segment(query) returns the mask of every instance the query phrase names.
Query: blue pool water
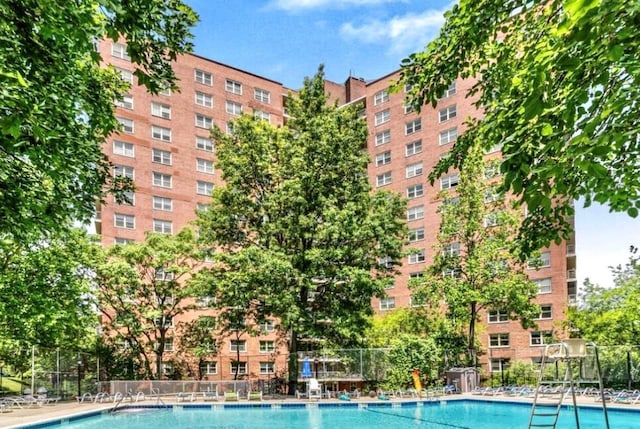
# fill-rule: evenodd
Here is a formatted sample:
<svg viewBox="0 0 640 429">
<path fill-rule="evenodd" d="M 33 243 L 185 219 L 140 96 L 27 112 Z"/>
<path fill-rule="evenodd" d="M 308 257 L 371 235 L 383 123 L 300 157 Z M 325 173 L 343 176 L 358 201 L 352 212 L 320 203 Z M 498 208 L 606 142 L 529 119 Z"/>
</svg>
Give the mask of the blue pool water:
<svg viewBox="0 0 640 429">
<path fill-rule="evenodd" d="M 64 422 L 46 427 L 70 429 L 113 429 L 117 428 L 138 429 L 261 429 L 403 429 L 407 428 L 452 429 L 527 429 L 530 405 L 461 400 L 408 405 L 374 404 L 368 407 L 346 407 L 314 406 L 310 408 L 280 408 L 254 407 L 215 409 L 189 408 L 130 410 Z M 637 429 L 640 425 L 640 412 L 609 410 L 610 429 Z M 604 427 L 604 418 L 601 408 L 589 409 L 580 409 L 580 429 L 599 429 Z M 573 410 L 563 409 L 557 428 L 562 429 L 576 428 Z"/>
</svg>

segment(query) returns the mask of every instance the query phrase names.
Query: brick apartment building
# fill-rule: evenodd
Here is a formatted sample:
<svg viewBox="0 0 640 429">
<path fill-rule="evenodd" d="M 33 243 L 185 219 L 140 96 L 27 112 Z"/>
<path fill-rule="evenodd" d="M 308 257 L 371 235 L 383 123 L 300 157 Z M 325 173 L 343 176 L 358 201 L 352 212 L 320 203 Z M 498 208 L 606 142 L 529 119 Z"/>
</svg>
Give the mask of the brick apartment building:
<svg viewBox="0 0 640 429">
<path fill-rule="evenodd" d="M 214 145 L 209 135 L 209 129 L 214 123 L 223 129 L 241 113 L 253 114 L 278 125 L 285 121 L 283 101 L 289 92 L 281 83 L 196 55 L 183 55 L 173 64 L 182 91 L 151 96 L 142 88 L 133 85 L 130 93 L 117 107 L 117 115 L 124 131 L 109 138 L 103 149 L 115 166 L 115 173 L 129 175 L 137 186 L 132 205 L 119 205 L 110 200 L 99 208 L 96 227 L 104 245 L 143 240 L 145 231 L 174 233 L 194 219 L 197 206 L 207 204 L 213 187 L 221 185 L 221 175 L 216 169 Z M 432 187 L 426 178 L 430 170 L 464 130 L 464 119 L 477 113 L 464 94 L 471 83 L 459 80 L 450 88 L 435 108 L 425 107 L 419 115 L 404 107 L 404 92 L 391 93 L 388 86 L 399 77 L 399 71 L 371 81 L 350 77 L 342 84 L 327 82 L 326 89 L 339 104 L 362 103 L 369 130 L 368 150 L 370 155 L 369 176 L 372 187 L 390 189 L 405 195 L 410 200 L 406 218 L 413 233 L 409 246 L 425 251 L 404 260 L 393 288 L 387 291 L 388 297 L 371 303 L 378 312 L 412 305 L 407 282 L 431 263 L 439 222 L 436 194 L 441 190 L 457 186 L 457 175 L 451 174 Z M 488 371 L 501 371 L 510 360 L 538 360 L 551 331 L 559 332 L 558 321 L 564 319 L 564 312 L 577 293 L 575 239 L 561 245 L 553 245 L 542 253 L 542 267 L 530 270 L 530 276 L 539 286 L 538 302 L 542 307 L 538 332 L 526 331 L 501 313 L 486 314 L 479 336 L 487 353 L 480 359 Z M 274 333 L 253 338 L 247 337 L 242 352 L 250 356 L 241 372 L 260 378 L 273 374 L 274 363 L 265 357 L 273 351 Z M 99 48 L 104 59 L 119 69 L 125 79 L 133 83 L 133 69 L 123 45 L 104 40 Z M 230 379 L 233 344 L 223 348 L 220 354 L 207 370 L 210 379 Z"/>
</svg>

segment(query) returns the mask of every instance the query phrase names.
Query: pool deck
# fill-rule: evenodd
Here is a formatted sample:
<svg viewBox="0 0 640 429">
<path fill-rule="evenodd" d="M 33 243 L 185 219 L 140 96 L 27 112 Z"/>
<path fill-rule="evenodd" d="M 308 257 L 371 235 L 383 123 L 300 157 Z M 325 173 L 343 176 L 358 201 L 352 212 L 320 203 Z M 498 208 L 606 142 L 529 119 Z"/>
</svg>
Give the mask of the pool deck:
<svg viewBox="0 0 640 429">
<path fill-rule="evenodd" d="M 0 415 L 0 428 L 17 428 L 36 423 L 62 419 L 89 413 L 107 411 L 115 405 L 111 402 L 95 403 L 80 403 L 73 401 L 27 408 L 15 408 L 5 409 Z M 489 396 L 470 394 L 460 394 L 439 396 L 434 399 L 417 398 L 393 399 L 384 402 L 429 402 L 445 400 L 457 400 L 466 399 L 486 401 L 532 403 L 532 397 L 516 397 L 500 395 Z M 306 403 L 339 403 L 344 402 L 337 399 L 322 399 L 318 401 L 312 401 L 287 397 L 275 399 L 265 399 L 261 401 L 251 401 L 243 400 L 231 402 L 226 404 L 255 405 L 259 404 Z M 174 397 L 162 399 L 165 405 L 191 405 L 202 404 L 210 406 L 214 404 L 221 405 L 225 404 L 224 400 L 204 402 L 200 399 L 190 402 L 178 402 Z M 640 404 L 634 405 L 619 403 L 612 404 L 608 402 L 606 408 L 617 409 L 633 409 L 640 410 Z M 580 405 L 587 405 L 601 408 L 601 404 L 590 397 L 578 397 L 577 400 Z M 157 400 L 148 400 L 138 402 L 123 401 L 122 405 L 142 406 L 155 405 Z M 362 396 L 364 397 L 350 401 L 355 403 L 382 402 L 373 398 Z M 568 405 L 571 401 L 565 401 Z"/>
</svg>

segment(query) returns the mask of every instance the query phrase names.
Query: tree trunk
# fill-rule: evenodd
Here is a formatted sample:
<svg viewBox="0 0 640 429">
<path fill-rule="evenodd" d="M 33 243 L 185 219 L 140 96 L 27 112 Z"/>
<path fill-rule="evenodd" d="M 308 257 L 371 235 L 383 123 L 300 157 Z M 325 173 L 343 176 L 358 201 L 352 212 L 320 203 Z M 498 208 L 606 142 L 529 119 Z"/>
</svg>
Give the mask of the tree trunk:
<svg viewBox="0 0 640 429">
<path fill-rule="evenodd" d="M 288 395 L 292 396 L 296 394 L 295 393 L 297 388 L 298 370 L 297 345 L 297 331 L 293 327 L 291 331 L 289 348 L 288 377 Z"/>
<path fill-rule="evenodd" d="M 476 367 L 477 365 L 475 345 L 475 328 L 477 308 L 474 301 L 470 306 L 470 316 L 468 338 L 468 358 L 471 366 Z"/>
</svg>

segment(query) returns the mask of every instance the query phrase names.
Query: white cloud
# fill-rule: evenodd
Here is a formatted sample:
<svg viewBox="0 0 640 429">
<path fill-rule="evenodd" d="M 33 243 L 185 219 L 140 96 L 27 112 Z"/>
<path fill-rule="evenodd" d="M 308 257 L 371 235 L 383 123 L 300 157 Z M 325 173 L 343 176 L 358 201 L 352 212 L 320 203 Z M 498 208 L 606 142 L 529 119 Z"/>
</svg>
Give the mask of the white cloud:
<svg viewBox="0 0 640 429">
<path fill-rule="evenodd" d="M 358 25 L 349 22 L 342 25 L 340 31 L 341 35 L 346 38 L 372 44 L 382 43 L 387 44 L 389 53 L 400 54 L 422 50 L 428 42 L 434 38 L 445 21 L 444 13 L 447 9 L 441 10 L 428 10 L 422 13 L 411 13 L 401 16 L 395 16 L 388 21 L 374 20 Z"/>
<path fill-rule="evenodd" d="M 403 2 L 407 0 L 274 0 L 268 5 L 271 7 L 288 11 L 297 11 L 309 9 L 326 8 L 330 8 L 337 9 L 352 6 L 360 6 L 381 4 L 388 3 Z"/>
</svg>

